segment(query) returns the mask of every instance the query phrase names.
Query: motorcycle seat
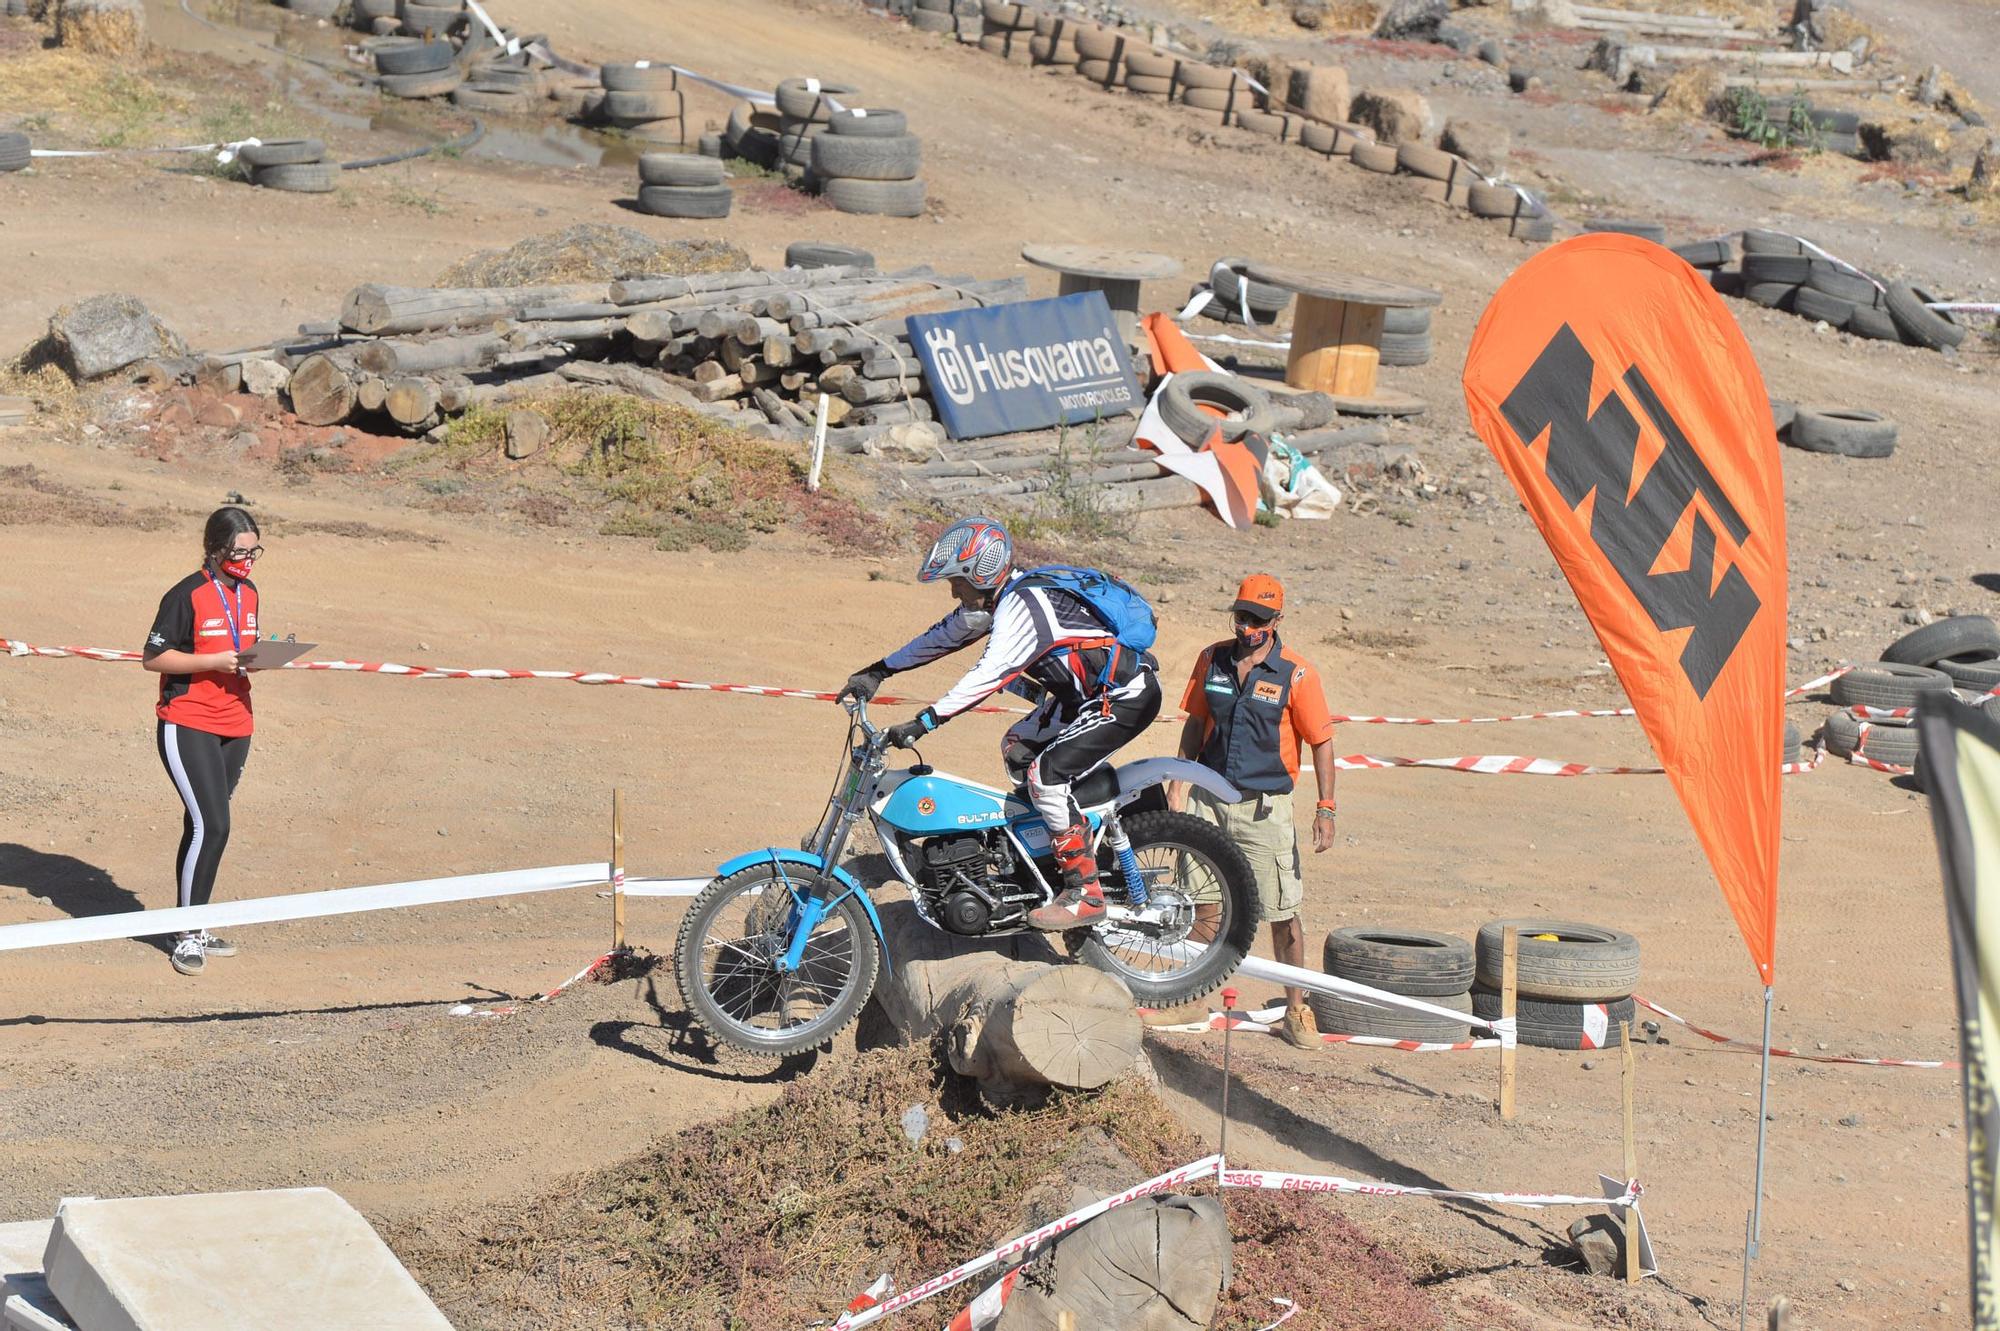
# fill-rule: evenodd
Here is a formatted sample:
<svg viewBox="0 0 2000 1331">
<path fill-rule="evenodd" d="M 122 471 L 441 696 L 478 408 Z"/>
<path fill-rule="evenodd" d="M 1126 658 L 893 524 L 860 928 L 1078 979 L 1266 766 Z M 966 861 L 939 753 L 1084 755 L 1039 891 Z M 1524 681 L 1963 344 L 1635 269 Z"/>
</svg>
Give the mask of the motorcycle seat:
<svg viewBox="0 0 2000 1331">
<path fill-rule="evenodd" d="M 1071 784 L 1072 796 L 1080 808 L 1089 809 L 1111 803 L 1121 794 L 1116 772 L 1111 764 L 1105 762 Z M 1022 802 L 1032 803 L 1027 787 L 1024 783 L 1017 786 L 1014 793 Z"/>
</svg>

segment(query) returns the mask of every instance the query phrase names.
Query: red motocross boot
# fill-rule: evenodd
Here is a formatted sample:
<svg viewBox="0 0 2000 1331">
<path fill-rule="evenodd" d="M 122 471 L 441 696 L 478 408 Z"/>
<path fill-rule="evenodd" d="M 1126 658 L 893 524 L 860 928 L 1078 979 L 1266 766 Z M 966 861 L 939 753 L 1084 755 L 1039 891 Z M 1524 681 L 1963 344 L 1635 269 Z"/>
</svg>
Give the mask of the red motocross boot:
<svg viewBox="0 0 2000 1331">
<path fill-rule="evenodd" d="M 1037 930 L 1063 931 L 1091 924 L 1105 916 L 1106 908 L 1099 883 L 1096 860 L 1090 849 L 1088 827 L 1080 823 L 1054 836 L 1052 844 L 1057 865 L 1063 876 L 1065 888 L 1052 903 L 1029 913 L 1028 923 Z"/>
</svg>

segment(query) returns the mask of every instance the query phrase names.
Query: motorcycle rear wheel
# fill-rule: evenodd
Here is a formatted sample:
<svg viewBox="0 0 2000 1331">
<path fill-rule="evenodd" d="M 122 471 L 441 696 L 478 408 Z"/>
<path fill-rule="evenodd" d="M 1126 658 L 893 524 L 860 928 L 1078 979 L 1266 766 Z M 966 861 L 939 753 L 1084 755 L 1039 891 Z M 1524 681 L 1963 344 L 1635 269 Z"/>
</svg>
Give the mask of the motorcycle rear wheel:
<svg viewBox="0 0 2000 1331">
<path fill-rule="evenodd" d="M 1158 810 L 1126 818 L 1123 823 L 1154 900 L 1176 893 L 1206 913 L 1196 932 L 1166 944 L 1108 922 L 1082 933 L 1074 949 L 1081 960 L 1120 979 L 1140 1005 L 1163 1009 L 1193 1000 L 1218 989 L 1238 967 L 1254 943 L 1262 906 L 1249 861 L 1219 827 L 1191 814 Z M 1099 866 L 1108 884 L 1121 881 L 1119 867 Z"/>
<path fill-rule="evenodd" d="M 675 945 L 674 971 L 684 1006 L 713 1038 L 738 1050 L 782 1057 L 823 1045 L 854 1020 L 874 989 L 881 963 L 879 943 L 858 897 L 808 866 L 756 864 L 710 884 L 695 898 L 681 924 Z M 794 891 L 845 898 L 821 920 L 808 941 L 799 969 L 787 975 L 774 962 L 782 949 Z"/>
</svg>

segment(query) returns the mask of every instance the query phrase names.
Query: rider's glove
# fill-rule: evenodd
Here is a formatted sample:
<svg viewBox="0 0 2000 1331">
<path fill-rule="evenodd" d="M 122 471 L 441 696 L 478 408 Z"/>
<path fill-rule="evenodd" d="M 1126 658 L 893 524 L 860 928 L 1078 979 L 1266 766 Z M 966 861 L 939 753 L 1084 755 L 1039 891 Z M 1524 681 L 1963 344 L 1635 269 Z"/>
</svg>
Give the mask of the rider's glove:
<svg viewBox="0 0 2000 1331">
<path fill-rule="evenodd" d="M 930 732 L 935 727 L 928 723 L 923 713 L 917 718 L 893 726 L 886 732 L 888 741 L 892 746 L 900 748 L 913 748 L 919 740 Z"/>
<path fill-rule="evenodd" d="M 836 701 L 844 703 L 851 698 L 863 702 L 871 701 L 881 685 L 893 672 L 882 662 L 878 661 L 851 675 L 836 697 Z"/>
</svg>

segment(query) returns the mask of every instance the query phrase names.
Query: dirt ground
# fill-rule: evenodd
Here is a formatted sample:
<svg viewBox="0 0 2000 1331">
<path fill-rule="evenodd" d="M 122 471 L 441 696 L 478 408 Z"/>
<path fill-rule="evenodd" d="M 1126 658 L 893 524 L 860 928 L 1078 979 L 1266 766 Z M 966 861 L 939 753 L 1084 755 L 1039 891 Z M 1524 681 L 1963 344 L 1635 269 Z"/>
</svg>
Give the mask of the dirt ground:
<svg viewBox="0 0 2000 1331">
<path fill-rule="evenodd" d="M 1136 571 L 1163 611 L 1162 657 L 1175 686 L 1245 571 L 1271 569 L 1293 589 L 1286 640 L 1317 660 L 1337 712 L 1444 716 L 1620 702 L 1575 602 L 1465 422 L 1457 368 L 1483 302 L 1529 249 L 1376 178 L 1196 118 L 938 44 L 850 9 L 747 0 L 566 7 L 514 0 L 494 12 L 583 57 L 653 55 L 752 84 L 806 70 L 859 83 L 869 104 L 906 107 L 924 140 L 934 213 L 911 223 L 843 216 L 778 191 L 748 192 L 729 223 L 677 223 L 629 212 L 630 165 L 552 168 L 475 156 L 356 174 L 333 200 L 275 194 L 126 158 L 56 163 L 0 182 L 0 350 L 26 343 L 56 305 L 112 286 L 137 293 L 196 345 L 236 345 L 330 314 L 357 281 L 424 283 L 467 250 L 590 219 L 667 235 L 727 235 L 766 263 L 799 237 L 867 244 L 886 261 L 1001 276 L 1028 240 L 1088 240 L 1164 250 L 1193 277 L 1222 253 L 1339 264 L 1443 289 L 1436 360 L 1394 379 L 1434 408 L 1395 433 L 1452 492 L 1367 515 L 1234 534 L 1195 512 L 1150 515 L 1094 556 Z M 718 1059 L 646 982 L 587 987 L 501 1020 L 451 1016 L 451 1004 L 545 989 L 605 950 L 608 906 L 582 892 L 242 930 L 243 954 L 190 981 L 140 941 L 12 954 L 0 968 L 0 1219 L 46 1217 L 62 1196 L 328 1183 L 372 1215 L 401 1223 L 537 1192 L 811 1073 Z M 0 502 L 0 543 L 11 563 L 0 636 L 136 648 L 161 591 L 188 569 L 201 513 L 240 490 L 267 521 L 266 623 L 349 658 L 574 669 L 828 688 L 941 610 L 908 576 L 915 554 L 842 558 L 785 533 L 739 555 L 680 554 L 488 511 L 446 513 L 419 488 L 367 475 L 296 483 L 220 452 L 135 447 L 135 432 L 0 431 L 0 466 L 30 465 L 93 503 Z M 626 793 L 633 870 L 695 876 L 739 849 L 794 842 L 818 814 L 841 731 L 831 710 L 805 702 L 543 683 L 430 682 L 314 673 L 258 680 L 259 730 L 218 895 L 240 897 L 587 859 L 605 853 L 611 789 Z M 1655 776 L 1543 779 L 1382 770 L 1341 777 L 1341 845 L 1308 866 L 1307 935 L 1370 921 L 1470 932 L 1486 919 L 1545 911 L 1626 927 L 1643 940 L 1646 995 L 1721 1031 L 1756 1034 L 1755 975 L 1669 788 Z M 1869 464 L 1787 450 L 1795 679 L 1877 653 L 1909 613 L 2000 609 L 2000 561 L 1988 490 L 1995 359 L 1859 343 L 1732 301 L 1777 397 L 1888 410 L 1903 426 L 1895 456 Z M 1809 1327 L 1953 1326 L 1967 1317 L 1961 1108 L 1956 1073 L 1779 1062 L 1774 1072 L 1769 1198 L 1753 1300 L 1788 1293 Z M 1664 1277 L 1634 1297 L 1566 1273 L 1551 1254 L 1569 1217 L 1365 1200 L 1331 1201 L 1384 1238 L 1463 1258 L 1432 1277 L 1472 1325 L 1493 1296 L 1525 1327 L 1720 1325 L 1733 1319 L 1755 1118 L 1756 1062 L 1672 1029 L 1640 1054 L 1639 1161 Z M 1992 216 L 1864 179 L 1861 163 L 1821 162 L 1794 176 L 1722 165 L 1712 130 L 1628 114 L 1611 99 L 1506 100 L 1439 53 L 1314 41 L 1357 79 L 1424 85 L 1438 108 L 1508 121 L 1566 209 L 1665 217 L 1680 240 L 1773 223 L 1964 296 L 1995 291 Z M 1477 1188 L 1583 1190 L 1619 1165 L 1616 1058 L 1525 1053 L 1519 1122 L 1495 1122 L 1491 1057 L 1295 1051 L 1244 1039 L 1231 1159 Z M 1788 780 L 1776 1043 L 1806 1049 L 1948 1060 L 1957 1054 L 1940 886 L 1924 801 L 1881 776 L 1831 764 Z M 20 659 L 0 670 L 0 923 L 167 905 L 178 807 L 151 746 L 148 681 L 131 665 Z M 1429 756 L 1500 751 L 1609 763 L 1647 761 L 1636 725 L 1604 720 L 1458 728 L 1342 727 L 1339 751 Z M 287 116 L 303 114 L 263 56 L 156 3 L 153 32 L 194 70 L 230 61 Z M 1191 1127 L 1211 1129 L 1216 1036 L 1155 1036 L 1159 1064 Z M 988 773 L 997 718 L 951 726 L 929 756 L 950 771 Z M 1939 42 L 1976 0 L 1908 2 L 1884 39 Z M 679 906 L 635 901 L 634 937 L 665 952 Z M 325 136 L 350 158 L 392 138 L 333 121 Z M 951 673 L 933 666 L 907 691 L 934 697 Z M 690 113 L 719 121 L 727 103 L 695 92 Z M 842 461 L 835 482 L 865 493 L 869 473 Z M 1810 734 L 1826 707 L 1800 700 L 1791 715 Z"/>
</svg>

